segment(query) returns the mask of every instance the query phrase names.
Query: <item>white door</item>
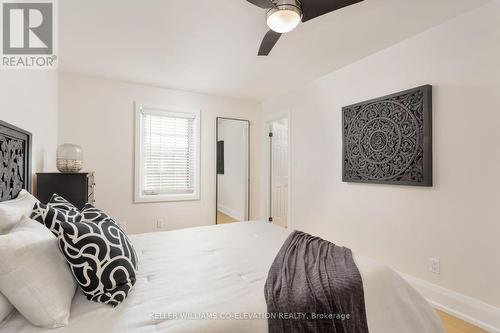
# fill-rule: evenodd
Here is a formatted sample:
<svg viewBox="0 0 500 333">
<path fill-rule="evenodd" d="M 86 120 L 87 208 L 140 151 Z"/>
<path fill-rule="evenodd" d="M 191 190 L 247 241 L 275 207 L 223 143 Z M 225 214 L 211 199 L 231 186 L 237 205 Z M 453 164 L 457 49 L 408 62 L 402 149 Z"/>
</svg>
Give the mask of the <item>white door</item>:
<svg viewBox="0 0 500 333">
<path fill-rule="evenodd" d="M 270 221 L 282 227 L 288 227 L 288 206 L 289 166 L 289 156 L 288 119 L 285 118 L 273 121 L 269 125 L 269 148 L 270 155 L 269 159 L 270 163 L 270 189 L 269 187 L 270 195 L 269 201 L 270 213 Z"/>
</svg>

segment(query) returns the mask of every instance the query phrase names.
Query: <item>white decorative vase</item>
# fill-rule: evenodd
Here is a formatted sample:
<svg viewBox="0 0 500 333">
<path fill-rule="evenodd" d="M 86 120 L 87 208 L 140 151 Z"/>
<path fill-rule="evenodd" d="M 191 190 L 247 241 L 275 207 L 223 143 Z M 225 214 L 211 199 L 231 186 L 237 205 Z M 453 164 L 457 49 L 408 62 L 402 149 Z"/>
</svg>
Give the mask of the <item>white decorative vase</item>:
<svg viewBox="0 0 500 333">
<path fill-rule="evenodd" d="M 74 144 L 70 144 L 66 143 L 61 145 L 57 148 L 57 168 L 60 172 L 65 173 L 78 173 L 82 169 L 83 157 L 83 151 L 81 147 Z"/>
</svg>

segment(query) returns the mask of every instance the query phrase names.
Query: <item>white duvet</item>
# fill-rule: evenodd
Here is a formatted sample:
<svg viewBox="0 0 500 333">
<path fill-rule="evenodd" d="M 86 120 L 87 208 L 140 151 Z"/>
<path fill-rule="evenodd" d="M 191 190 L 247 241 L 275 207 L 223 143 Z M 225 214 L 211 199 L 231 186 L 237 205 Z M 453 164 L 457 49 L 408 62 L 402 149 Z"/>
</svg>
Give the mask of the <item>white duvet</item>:
<svg viewBox="0 0 500 333">
<path fill-rule="evenodd" d="M 112 333 L 125 332 L 140 333 L 159 332 L 254 333 L 267 332 L 267 322 L 263 315 L 267 311 L 263 290 L 269 267 L 290 231 L 262 222 L 242 222 L 226 225 L 221 225 L 130 236 L 139 256 L 140 266 L 136 285 L 125 302 L 116 308 L 87 301 L 82 293 L 78 290 L 73 301 L 69 325 L 51 332 L 63 333 L 106 332 Z M 439 333 L 444 332 L 437 316 L 427 302 L 394 271 L 369 259 L 354 255 L 363 280 L 368 324 L 370 333 Z M 0 333 L 15 332 L 29 333 L 45 331 L 31 325 L 20 314 L 16 313 L 0 328 Z"/>
</svg>

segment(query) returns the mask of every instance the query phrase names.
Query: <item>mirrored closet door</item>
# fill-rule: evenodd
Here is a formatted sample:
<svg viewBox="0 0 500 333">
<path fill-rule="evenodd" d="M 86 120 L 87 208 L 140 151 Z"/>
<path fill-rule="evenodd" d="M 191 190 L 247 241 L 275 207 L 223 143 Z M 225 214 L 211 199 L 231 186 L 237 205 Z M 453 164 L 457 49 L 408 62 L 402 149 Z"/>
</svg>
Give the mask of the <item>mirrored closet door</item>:
<svg viewBox="0 0 500 333">
<path fill-rule="evenodd" d="M 250 124 L 248 120 L 225 118 L 218 117 L 217 120 L 216 140 L 217 150 L 216 191 L 216 223 L 220 224 L 244 221 L 249 220 L 249 191 L 250 151 L 249 130 Z"/>
</svg>

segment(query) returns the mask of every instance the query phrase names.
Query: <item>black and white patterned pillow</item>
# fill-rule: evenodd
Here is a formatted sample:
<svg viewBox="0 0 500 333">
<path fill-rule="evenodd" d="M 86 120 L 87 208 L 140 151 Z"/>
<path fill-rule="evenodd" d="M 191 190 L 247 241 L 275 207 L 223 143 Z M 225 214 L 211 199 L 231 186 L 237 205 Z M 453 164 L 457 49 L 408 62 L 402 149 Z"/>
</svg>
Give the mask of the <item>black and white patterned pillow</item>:
<svg viewBox="0 0 500 333">
<path fill-rule="evenodd" d="M 133 247 L 126 235 L 109 216 L 91 205 L 86 205 L 82 211 L 80 222 L 60 222 L 59 246 L 69 264 L 74 276 L 88 299 L 94 301 L 115 306 L 121 303 L 127 296 L 136 281 L 136 274 L 138 267 L 137 256 Z"/>
<path fill-rule="evenodd" d="M 87 298 L 94 301 L 115 306 L 121 303 L 127 296 L 136 281 L 137 263 L 137 256 L 133 247 L 125 234 L 110 216 L 89 204 L 85 205 L 81 212 L 73 205 L 59 195 L 54 194 L 47 205 L 36 203 L 30 217 L 45 225 L 59 238 L 59 246 L 69 265 L 73 274 Z"/>
<path fill-rule="evenodd" d="M 61 210 L 68 212 L 69 217 L 70 216 L 77 216 L 80 212 L 76 207 L 64 198 L 61 196 L 57 194 L 53 194 L 51 198 L 47 204 L 53 208 Z"/>
<path fill-rule="evenodd" d="M 99 209 L 90 204 L 86 204 L 83 208 L 80 214 L 81 215 L 81 219 L 85 220 L 86 222 L 90 222 L 99 223 L 105 221 L 110 221 L 114 223 L 116 223 L 110 216 L 103 212 Z"/>
<path fill-rule="evenodd" d="M 46 205 L 39 202 L 35 203 L 30 218 L 35 220 L 45 225 L 56 237 L 59 236 L 61 222 L 78 222 L 81 218 L 80 213 L 77 208 L 62 197 L 56 194 L 54 194 Z"/>
</svg>

